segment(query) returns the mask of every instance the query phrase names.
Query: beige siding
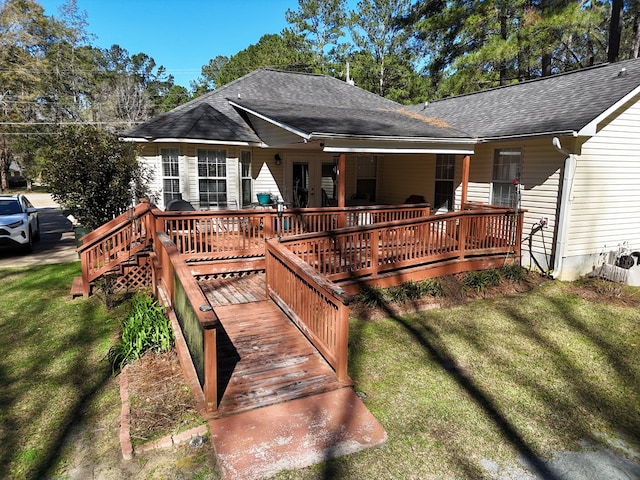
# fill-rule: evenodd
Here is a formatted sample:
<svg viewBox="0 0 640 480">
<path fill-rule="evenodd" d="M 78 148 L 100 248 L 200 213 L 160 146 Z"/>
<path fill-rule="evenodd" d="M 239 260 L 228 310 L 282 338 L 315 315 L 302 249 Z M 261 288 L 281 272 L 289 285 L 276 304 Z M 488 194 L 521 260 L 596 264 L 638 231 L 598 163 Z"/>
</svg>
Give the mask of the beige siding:
<svg viewBox="0 0 640 480">
<path fill-rule="evenodd" d="M 640 250 L 640 228 L 638 220 L 640 216 L 640 102 L 632 105 L 609 123 L 583 145 L 581 153 L 576 159 L 576 170 L 571 199 L 571 222 L 565 255 L 571 257 L 597 255 L 606 251 L 615 250 L 618 246 L 625 245 L 635 250 Z"/>
<path fill-rule="evenodd" d="M 435 155 L 396 155 L 385 155 L 379 157 L 377 202 L 384 204 L 399 204 L 411 195 L 422 195 L 428 203 L 433 201 L 433 182 L 435 167 Z"/>
<path fill-rule="evenodd" d="M 521 208 L 526 210 L 523 231 L 523 265 L 535 266 L 534 257 L 544 270 L 551 269 L 551 259 L 556 221 L 557 207 L 564 156 L 555 149 L 550 138 L 543 138 L 534 140 L 515 142 L 496 142 L 479 145 L 471 159 L 468 201 L 488 203 L 491 201 L 491 189 L 494 154 L 496 149 L 513 147 L 522 148 L 521 197 Z M 536 228 L 542 218 L 547 218 L 549 222 L 548 226 L 542 230 Z"/>
</svg>

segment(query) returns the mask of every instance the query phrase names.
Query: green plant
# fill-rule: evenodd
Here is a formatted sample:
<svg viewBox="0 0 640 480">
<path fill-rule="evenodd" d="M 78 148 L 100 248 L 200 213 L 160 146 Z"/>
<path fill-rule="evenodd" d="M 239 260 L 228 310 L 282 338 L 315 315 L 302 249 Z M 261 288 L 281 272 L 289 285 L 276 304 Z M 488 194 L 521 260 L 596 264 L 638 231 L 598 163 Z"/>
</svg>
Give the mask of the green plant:
<svg viewBox="0 0 640 480">
<path fill-rule="evenodd" d="M 385 305 L 385 299 L 384 290 L 381 288 L 373 286 L 364 286 L 358 295 L 358 300 L 363 304 L 369 307 L 377 307 Z"/>
<path fill-rule="evenodd" d="M 406 288 L 404 284 L 396 286 L 390 287 L 386 289 L 386 297 L 392 302 L 397 303 L 401 303 L 406 301 L 408 297 Z"/>
<path fill-rule="evenodd" d="M 424 295 L 422 288 L 420 283 L 412 281 L 408 281 L 408 282 L 402 285 L 405 296 L 408 299 L 417 299 Z"/>
<path fill-rule="evenodd" d="M 164 307 L 158 304 L 156 300 L 146 293 L 139 292 L 133 297 L 131 311 L 126 320 L 122 324 L 122 332 L 121 341 L 110 349 L 108 357 L 114 371 L 123 368 L 126 363 L 139 358 L 148 350 L 153 350 L 157 352 L 166 352 L 172 349 L 174 338 L 170 323 L 164 312 Z"/>
<path fill-rule="evenodd" d="M 511 281 L 519 281 L 523 279 L 524 275 L 524 268 L 517 264 L 507 265 L 503 266 L 500 270 L 500 275 L 505 279 Z"/>
<path fill-rule="evenodd" d="M 466 288 L 470 288 L 477 291 L 482 291 L 491 286 L 495 286 L 499 284 L 501 279 L 500 274 L 498 270 L 492 269 L 494 270 L 476 271 L 468 272 L 464 277 L 463 284 Z"/>
<path fill-rule="evenodd" d="M 140 197 L 145 193 L 148 180 L 147 172 L 137 160 L 135 148 L 132 144 L 121 141 L 117 135 L 100 130 L 92 126 L 80 127 L 76 125 L 60 129 L 47 150 L 43 167 L 43 180 L 47 183 L 54 198 L 74 215 L 84 227 L 94 229 L 126 210 L 130 204 L 132 196 Z"/>
<path fill-rule="evenodd" d="M 435 297 L 442 297 L 444 294 L 444 289 L 442 283 L 437 279 L 425 279 L 419 283 L 419 287 L 422 295 L 427 295 Z"/>
</svg>

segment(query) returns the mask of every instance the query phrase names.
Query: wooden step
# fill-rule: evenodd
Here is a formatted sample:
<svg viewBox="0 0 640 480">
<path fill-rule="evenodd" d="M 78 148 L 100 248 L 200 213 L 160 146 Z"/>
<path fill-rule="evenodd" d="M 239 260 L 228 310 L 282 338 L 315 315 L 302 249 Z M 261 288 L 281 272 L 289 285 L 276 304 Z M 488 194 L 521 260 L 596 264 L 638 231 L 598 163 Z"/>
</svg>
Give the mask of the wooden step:
<svg viewBox="0 0 640 480">
<path fill-rule="evenodd" d="M 74 298 L 85 295 L 84 294 L 84 283 L 82 277 L 78 276 L 79 277 L 74 277 L 71 288 L 70 293 L 72 298 Z"/>
</svg>

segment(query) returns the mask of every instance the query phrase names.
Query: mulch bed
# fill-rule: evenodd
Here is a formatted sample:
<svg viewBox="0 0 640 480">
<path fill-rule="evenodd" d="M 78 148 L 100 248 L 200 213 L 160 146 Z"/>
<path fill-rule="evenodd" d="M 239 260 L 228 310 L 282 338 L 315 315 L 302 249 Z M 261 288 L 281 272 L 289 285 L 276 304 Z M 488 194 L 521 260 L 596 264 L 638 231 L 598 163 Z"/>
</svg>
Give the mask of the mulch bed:
<svg viewBox="0 0 640 480">
<path fill-rule="evenodd" d="M 133 445 L 137 445 L 169 435 L 175 434 L 199 425 L 203 423 L 197 411 L 196 403 L 182 373 L 175 350 L 168 353 L 160 353 L 148 352 L 140 359 L 130 364 L 127 370 L 131 407 L 130 416 L 130 434 Z"/>
</svg>

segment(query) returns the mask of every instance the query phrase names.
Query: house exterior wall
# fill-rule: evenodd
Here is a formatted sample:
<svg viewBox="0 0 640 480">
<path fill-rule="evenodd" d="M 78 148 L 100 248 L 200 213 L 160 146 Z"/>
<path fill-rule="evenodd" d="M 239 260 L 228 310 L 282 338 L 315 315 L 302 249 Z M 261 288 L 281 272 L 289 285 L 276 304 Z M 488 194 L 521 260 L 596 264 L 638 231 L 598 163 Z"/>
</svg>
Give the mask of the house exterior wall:
<svg viewBox="0 0 640 480">
<path fill-rule="evenodd" d="M 575 157 L 576 166 L 570 199 L 570 222 L 560 278 L 564 280 L 574 279 L 603 264 L 609 252 L 617 252 L 619 248 L 627 248 L 633 251 L 640 251 L 640 163 L 638 159 L 640 145 L 640 98 L 621 108 L 622 113 L 607 120 L 598 133 L 583 144 L 579 155 Z"/>
<path fill-rule="evenodd" d="M 378 181 L 378 195 L 377 202 L 385 204 L 401 204 L 411 195 L 422 195 L 429 204 L 433 202 L 435 164 L 435 155 L 420 154 L 418 155 L 396 154 L 379 156 Z"/>
<path fill-rule="evenodd" d="M 520 148 L 522 152 L 520 199 L 520 207 L 525 210 L 522 241 L 522 265 L 547 272 L 553 265 L 553 252 L 556 227 L 557 209 L 564 156 L 553 147 L 551 138 L 539 138 L 541 139 L 500 142 L 490 142 L 478 145 L 470 163 L 470 174 L 468 192 L 468 202 L 491 203 L 493 166 L 495 150 L 506 148 Z M 543 217 L 548 219 L 548 226 L 540 229 L 540 221 Z M 457 193 L 458 198 L 462 193 Z"/>
</svg>

